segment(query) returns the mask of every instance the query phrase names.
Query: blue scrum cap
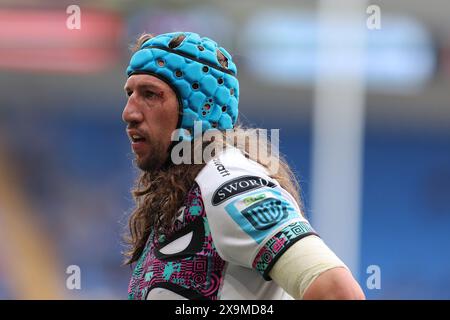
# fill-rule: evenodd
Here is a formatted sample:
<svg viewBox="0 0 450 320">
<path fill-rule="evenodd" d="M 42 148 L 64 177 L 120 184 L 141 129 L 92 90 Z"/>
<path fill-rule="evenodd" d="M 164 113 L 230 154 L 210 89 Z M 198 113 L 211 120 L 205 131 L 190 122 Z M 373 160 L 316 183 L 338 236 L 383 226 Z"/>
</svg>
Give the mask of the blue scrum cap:
<svg viewBox="0 0 450 320">
<path fill-rule="evenodd" d="M 179 128 L 186 129 L 193 133 L 194 121 L 202 121 L 202 132 L 214 128 L 221 130 L 232 129 L 238 117 L 239 83 L 236 77 L 237 69 L 230 54 L 211 39 L 189 32 L 175 32 L 156 36 L 144 42 L 139 49 L 131 58 L 127 71 L 128 76 L 135 74 L 148 74 L 156 76 L 170 85 L 177 95 L 179 101 L 181 118 L 179 122 Z M 219 61 L 218 50 L 225 58 L 225 67 Z M 179 45 L 173 40 L 180 40 L 180 36 L 185 36 Z"/>
</svg>

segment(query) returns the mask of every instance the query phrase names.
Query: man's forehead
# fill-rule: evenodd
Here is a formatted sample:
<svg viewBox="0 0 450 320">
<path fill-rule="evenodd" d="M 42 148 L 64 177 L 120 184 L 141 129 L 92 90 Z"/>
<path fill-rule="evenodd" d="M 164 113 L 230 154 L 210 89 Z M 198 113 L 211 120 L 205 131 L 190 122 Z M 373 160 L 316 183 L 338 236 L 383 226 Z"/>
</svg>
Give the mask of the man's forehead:
<svg viewBox="0 0 450 320">
<path fill-rule="evenodd" d="M 167 85 L 161 80 L 154 76 L 146 74 L 134 74 L 136 75 L 131 75 L 127 80 L 125 84 L 125 88 L 135 87 L 140 86 L 147 86 L 156 88 L 160 89 L 164 89 Z"/>
</svg>

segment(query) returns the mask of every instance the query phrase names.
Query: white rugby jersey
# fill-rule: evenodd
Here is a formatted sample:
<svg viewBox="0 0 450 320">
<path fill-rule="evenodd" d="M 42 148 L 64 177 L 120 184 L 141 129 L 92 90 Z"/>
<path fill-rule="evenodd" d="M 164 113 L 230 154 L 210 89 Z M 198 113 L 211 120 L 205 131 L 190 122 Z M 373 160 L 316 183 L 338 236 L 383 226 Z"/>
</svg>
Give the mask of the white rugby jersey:
<svg viewBox="0 0 450 320">
<path fill-rule="evenodd" d="M 304 237 L 315 233 L 305 218 L 301 215 L 299 206 L 290 194 L 280 186 L 277 181 L 269 177 L 264 167 L 246 158 L 239 150 L 231 148 L 207 163 L 198 175 L 180 211 L 173 229 L 170 233 L 157 237 L 152 233 L 132 275 L 128 291 L 130 299 L 205 299 L 209 300 L 226 299 L 293 299 L 271 279 L 268 274 L 276 261 L 291 245 Z"/>
</svg>

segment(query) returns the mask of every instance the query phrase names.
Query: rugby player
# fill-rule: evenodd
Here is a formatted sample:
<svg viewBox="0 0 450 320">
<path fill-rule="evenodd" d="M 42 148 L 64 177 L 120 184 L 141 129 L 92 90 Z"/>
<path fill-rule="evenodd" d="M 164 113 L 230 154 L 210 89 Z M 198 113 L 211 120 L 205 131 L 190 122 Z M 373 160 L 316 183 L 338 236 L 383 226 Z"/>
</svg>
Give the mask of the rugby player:
<svg viewBox="0 0 450 320">
<path fill-rule="evenodd" d="M 271 160 L 280 162 L 275 172 L 251 150 L 248 142 L 202 140 L 201 148 L 215 143 L 226 147 L 199 162 L 181 161 L 175 157 L 181 155 L 185 160 L 194 158 L 191 153 L 177 147 L 181 143 L 193 147 L 192 152 L 196 151 L 196 122 L 201 124 L 200 134 L 212 132 L 254 135 L 255 130 L 244 130 L 238 124 L 239 85 L 236 66 L 229 52 L 212 40 L 191 32 L 175 32 L 156 36 L 144 34 L 138 40 L 126 72 L 127 78 L 125 89 L 128 99 L 122 115 L 131 144 L 135 163 L 141 172 L 133 191 L 136 204 L 129 220 L 127 263 L 135 265 L 130 282 L 128 296 L 132 299 L 364 299 L 364 294 L 347 267 L 322 240 L 304 216 L 296 179 L 286 162 L 278 158 Z"/>
</svg>

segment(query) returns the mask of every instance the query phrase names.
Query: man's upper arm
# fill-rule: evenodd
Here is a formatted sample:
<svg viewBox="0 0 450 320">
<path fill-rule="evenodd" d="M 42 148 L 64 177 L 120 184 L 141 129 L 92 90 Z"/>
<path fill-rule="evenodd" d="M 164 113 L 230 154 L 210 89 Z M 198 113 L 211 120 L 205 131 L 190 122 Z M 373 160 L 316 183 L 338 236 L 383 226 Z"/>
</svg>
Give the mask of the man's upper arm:
<svg viewBox="0 0 450 320">
<path fill-rule="evenodd" d="M 345 265 L 325 244 L 321 239 L 316 236 L 309 236 L 298 241 L 281 256 L 270 272 L 270 276 L 293 297 L 297 299 L 358 299 L 364 297 L 360 288 Z"/>
<path fill-rule="evenodd" d="M 247 159 L 237 150 L 232 150 L 209 162 L 197 177 L 196 181 L 200 187 L 209 227 L 216 248 L 219 254 L 225 261 L 256 270 L 267 280 L 273 279 L 293 297 L 301 298 L 310 284 L 322 273 L 332 268 L 345 266 L 323 242 L 318 236 L 302 214 L 298 205 L 289 193 L 281 187 L 277 181 L 270 178 L 263 167 Z"/>
<path fill-rule="evenodd" d="M 339 300 L 361 300 L 365 299 L 364 294 L 359 285 L 347 269 L 338 267 L 326 271 L 318 276 L 307 289 L 302 299 L 309 300 L 316 300 L 321 299 L 332 300 L 330 299 Z"/>
</svg>

